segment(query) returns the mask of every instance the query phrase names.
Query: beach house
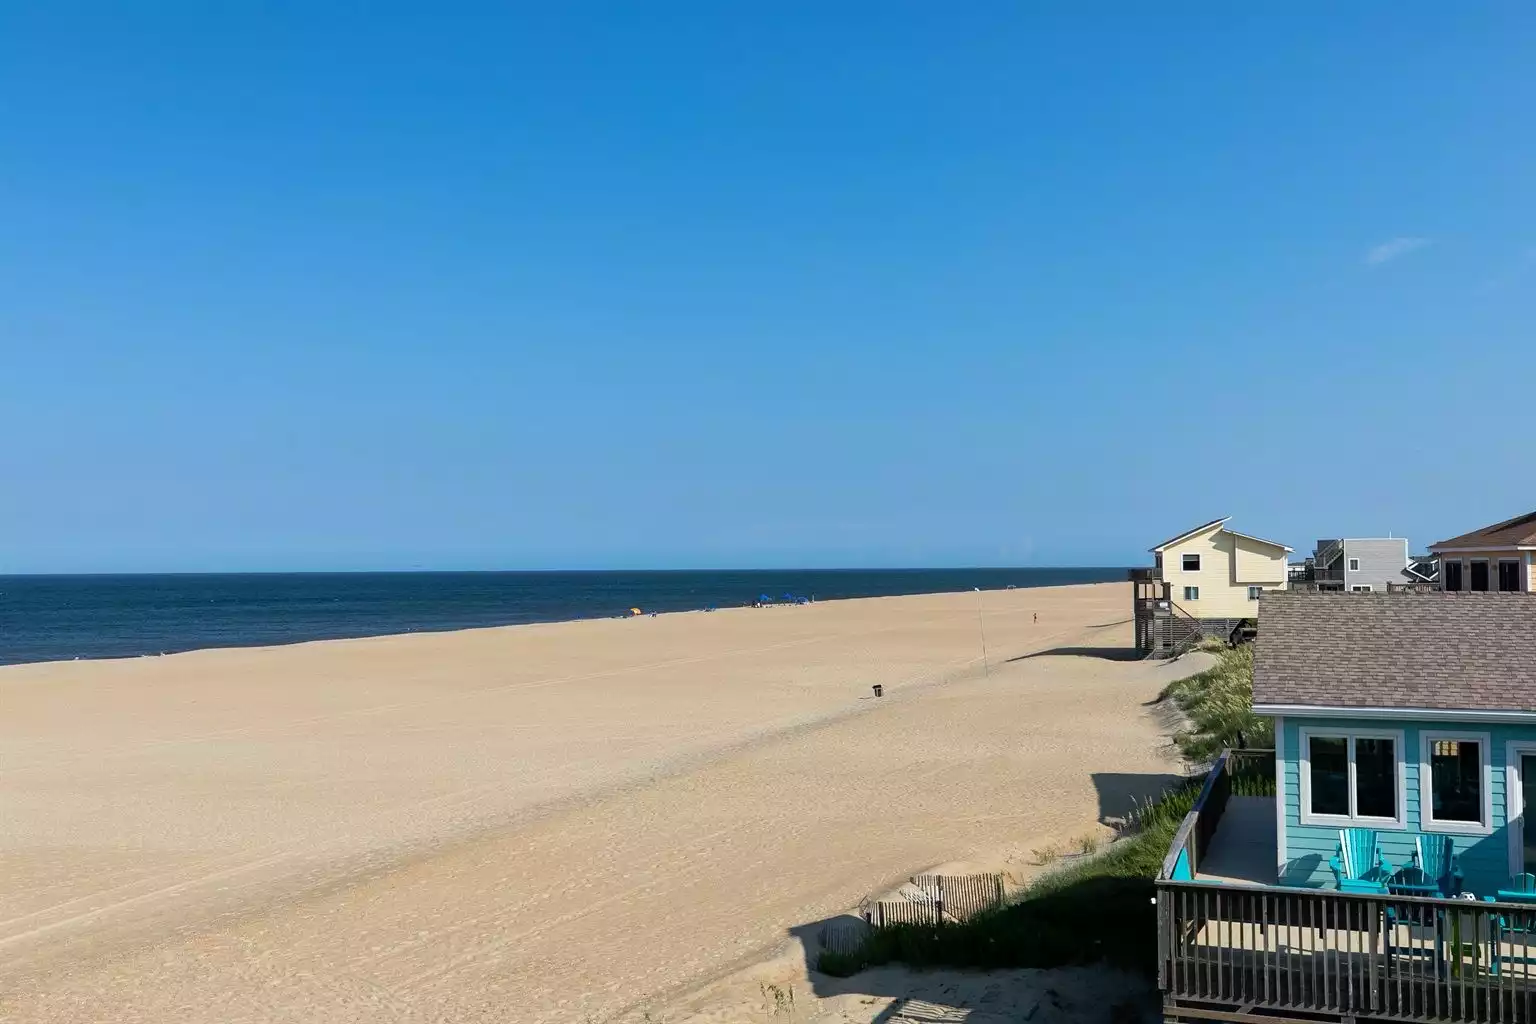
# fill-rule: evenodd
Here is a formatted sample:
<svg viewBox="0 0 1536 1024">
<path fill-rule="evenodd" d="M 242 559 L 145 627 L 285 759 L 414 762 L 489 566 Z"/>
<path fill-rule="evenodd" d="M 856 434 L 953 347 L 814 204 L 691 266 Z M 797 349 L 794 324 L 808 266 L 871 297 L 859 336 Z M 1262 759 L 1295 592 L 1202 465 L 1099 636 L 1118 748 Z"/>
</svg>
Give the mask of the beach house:
<svg viewBox="0 0 1536 1024">
<path fill-rule="evenodd" d="M 1275 719 L 1274 751 L 1231 751 L 1218 760 L 1171 850 L 1157 884 L 1160 974 L 1171 1019 L 1263 1020 L 1303 1010 L 1323 1020 L 1536 1020 L 1536 826 L 1527 840 L 1524 808 L 1536 795 L 1536 595 L 1450 592 L 1363 594 L 1290 591 L 1265 595 L 1254 669 L 1254 711 Z M 1232 796 L 1233 780 L 1272 770 L 1274 796 Z"/>
<path fill-rule="evenodd" d="M 1446 591 L 1469 591 L 1536 592 L 1536 511 L 1464 534 L 1430 545 L 1430 552 L 1440 560 L 1440 583 Z"/>
<path fill-rule="evenodd" d="M 1410 578 L 1405 572 L 1410 566 L 1409 545 L 1405 538 L 1336 538 L 1318 540 L 1302 572 L 1291 579 L 1292 587 L 1360 593 L 1367 592 L 1385 593 L 1390 587 L 1405 584 Z"/>
<path fill-rule="evenodd" d="M 1287 556 L 1293 549 L 1277 542 L 1242 534 L 1225 527 L 1230 517 L 1210 521 L 1162 542 L 1151 549 L 1155 561 L 1151 568 L 1131 569 L 1136 646 L 1152 653 L 1170 653 L 1203 636 L 1227 638 L 1258 615 L 1259 595 L 1267 590 L 1283 590 L 1287 585 Z"/>
</svg>

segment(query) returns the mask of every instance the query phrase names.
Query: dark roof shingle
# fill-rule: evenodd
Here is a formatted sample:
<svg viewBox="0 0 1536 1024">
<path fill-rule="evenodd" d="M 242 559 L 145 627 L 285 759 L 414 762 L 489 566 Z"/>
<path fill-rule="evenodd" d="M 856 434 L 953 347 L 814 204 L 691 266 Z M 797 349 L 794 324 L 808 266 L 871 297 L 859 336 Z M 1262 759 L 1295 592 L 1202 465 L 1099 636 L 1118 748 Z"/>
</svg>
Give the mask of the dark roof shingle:
<svg viewBox="0 0 1536 1024">
<path fill-rule="evenodd" d="M 1536 511 L 1433 544 L 1429 550 L 1445 548 L 1476 547 L 1501 547 L 1521 545 L 1536 545 Z"/>
<path fill-rule="evenodd" d="M 1268 591 L 1262 594 L 1254 672 L 1255 705 L 1536 711 L 1536 595 L 1521 593 L 1351 594 Z"/>
</svg>

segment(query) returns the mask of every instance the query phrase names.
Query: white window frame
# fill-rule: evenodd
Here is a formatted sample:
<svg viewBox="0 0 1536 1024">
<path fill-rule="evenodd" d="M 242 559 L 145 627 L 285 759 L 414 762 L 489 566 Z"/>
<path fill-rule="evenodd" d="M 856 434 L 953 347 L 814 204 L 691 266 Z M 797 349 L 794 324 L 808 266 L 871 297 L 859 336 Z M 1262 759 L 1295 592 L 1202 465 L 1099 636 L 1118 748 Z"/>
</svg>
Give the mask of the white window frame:
<svg viewBox="0 0 1536 1024">
<path fill-rule="evenodd" d="M 1351 557 L 1348 561 L 1347 567 L 1349 571 L 1356 572 L 1360 571 L 1360 562 L 1359 558 Z"/>
<path fill-rule="evenodd" d="M 1536 755 L 1536 741 L 1524 740 L 1506 740 L 1505 777 L 1505 802 L 1507 829 L 1509 836 L 1509 874 L 1513 877 L 1524 873 L 1524 833 L 1525 829 L 1523 795 L 1520 776 L 1521 756 L 1527 754 Z"/>
<path fill-rule="evenodd" d="M 1359 826 L 1398 831 L 1407 831 L 1407 792 L 1404 730 L 1309 727 L 1298 729 L 1299 819 L 1300 825 L 1337 828 Z M 1355 741 L 1362 739 L 1391 739 L 1395 743 L 1397 792 L 1396 801 L 1397 818 L 1392 819 L 1354 814 L 1357 799 Z M 1351 813 L 1346 815 L 1316 814 L 1311 813 L 1311 781 L 1310 744 L 1313 736 L 1324 738 L 1345 738 L 1347 742 L 1348 774 L 1348 799 Z"/>
<path fill-rule="evenodd" d="M 1202 556 L 1198 553 L 1181 553 L 1180 572 L 1200 572 L 1202 568 Z M 1193 568 L 1188 567 L 1186 563 L 1187 559 L 1194 559 L 1195 563 Z"/>
<path fill-rule="evenodd" d="M 1352 593 L 1371 593 L 1375 591 L 1372 584 L 1353 584 L 1350 589 Z"/>
<path fill-rule="evenodd" d="M 1199 586 L 1185 586 L 1183 600 L 1187 602 L 1199 601 Z M 1193 596 L 1190 595 L 1193 591 Z"/>
<path fill-rule="evenodd" d="M 1248 594 L 1248 600 L 1253 601 L 1257 601 L 1263 590 L 1263 586 L 1248 586 L 1247 590 Z"/>
<path fill-rule="evenodd" d="M 1419 776 L 1420 788 L 1420 828 L 1421 832 L 1471 835 L 1491 835 L 1493 831 L 1491 733 L 1448 730 L 1423 730 L 1419 732 L 1420 752 Z M 1482 823 L 1443 821 L 1433 818 L 1432 785 L 1430 754 L 1434 741 L 1478 742 L 1482 761 Z"/>
</svg>

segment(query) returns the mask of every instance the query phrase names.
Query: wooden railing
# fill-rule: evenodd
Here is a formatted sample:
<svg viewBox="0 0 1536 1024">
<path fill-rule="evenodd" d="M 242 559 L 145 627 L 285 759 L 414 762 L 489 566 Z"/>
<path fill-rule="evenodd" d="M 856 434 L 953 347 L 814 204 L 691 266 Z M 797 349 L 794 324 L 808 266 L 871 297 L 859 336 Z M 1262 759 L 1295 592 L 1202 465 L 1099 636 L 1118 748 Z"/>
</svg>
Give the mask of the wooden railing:
<svg viewBox="0 0 1536 1024">
<path fill-rule="evenodd" d="M 1158 879 L 1157 886 L 1158 972 L 1166 1019 L 1267 1020 L 1299 1014 L 1333 1020 L 1374 1019 L 1498 1024 L 1536 1021 L 1536 906 L 1346 893 L 1324 890 L 1232 886 Z"/>
<path fill-rule="evenodd" d="M 1274 749 L 1225 749 L 1212 765 L 1191 810 L 1185 817 L 1165 857 L 1159 879 L 1187 881 L 1194 879 L 1215 835 L 1231 794 L 1233 776 L 1239 774 L 1267 774 L 1272 781 L 1274 769 Z"/>
</svg>

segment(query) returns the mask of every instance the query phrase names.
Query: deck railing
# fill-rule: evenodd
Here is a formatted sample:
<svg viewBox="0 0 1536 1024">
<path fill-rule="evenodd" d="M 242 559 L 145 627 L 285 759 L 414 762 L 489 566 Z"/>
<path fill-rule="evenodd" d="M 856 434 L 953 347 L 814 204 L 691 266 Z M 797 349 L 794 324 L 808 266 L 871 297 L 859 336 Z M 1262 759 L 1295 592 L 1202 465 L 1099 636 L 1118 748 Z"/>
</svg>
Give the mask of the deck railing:
<svg viewBox="0 0 1536 1024">
<path fill-rule="evenodd" d="M 1373 1019 L 1498 1024 L 1536 1021 L 1536 906 L 1346 893 L 1327 890 L 1232 886 L 1161 879 L 1157 882 L 1159 975 L 1167 1019 L 1259 1020 L 1302 1013 L 1325 1019 Z"/>
<path fill-rule="evenodd" d="M 1241 774 L 1266 774 L 1273 780 L 1274 749 L 1225 749 L 1212 765 L 1191 810 L 1185 817 L 1165 858 L 1159 878 L 1174 880 L 1192 880 L 1210 847 L 1231 794 L 1233 776 Z"/>
</svg>

